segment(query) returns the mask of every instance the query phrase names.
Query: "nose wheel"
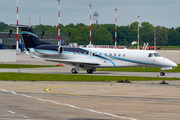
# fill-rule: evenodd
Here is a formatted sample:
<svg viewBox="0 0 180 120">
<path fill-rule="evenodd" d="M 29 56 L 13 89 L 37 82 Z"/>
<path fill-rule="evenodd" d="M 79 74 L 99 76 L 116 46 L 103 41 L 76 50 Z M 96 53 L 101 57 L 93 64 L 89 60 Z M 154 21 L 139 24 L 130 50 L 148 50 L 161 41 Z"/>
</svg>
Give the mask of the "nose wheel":
<svg viewBox="0 0 180 120">
<path fill-rule="evenodd" d="M 165 72 L 161 72 L 160 75 L 161 76 L 165 76 Z"/>
</svg>

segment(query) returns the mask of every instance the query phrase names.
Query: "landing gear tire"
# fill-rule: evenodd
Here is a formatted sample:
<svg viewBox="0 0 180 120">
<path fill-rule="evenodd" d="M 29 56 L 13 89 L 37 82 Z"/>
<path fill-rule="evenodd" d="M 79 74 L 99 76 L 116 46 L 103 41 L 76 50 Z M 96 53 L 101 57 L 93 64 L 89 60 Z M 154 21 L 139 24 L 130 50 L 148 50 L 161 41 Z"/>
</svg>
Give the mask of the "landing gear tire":
<svg viewBox="0 0 180 120">
<path fill-rule="evenodd" d="M 90 74 L 94 73 L 93 72 L 93 69 L 87 69 L 87 73 Z"/>
<path fill-rule="evenodd" d="M 78 73 L 75 68 L 74 68 L 70 71 L 74 74 Z"/>
<path fill-rule="evenodd" d="M 166 73 L 162 72 L 161 71 L 160 76 L 165 76 L 165 74 Z"/>
</svg>

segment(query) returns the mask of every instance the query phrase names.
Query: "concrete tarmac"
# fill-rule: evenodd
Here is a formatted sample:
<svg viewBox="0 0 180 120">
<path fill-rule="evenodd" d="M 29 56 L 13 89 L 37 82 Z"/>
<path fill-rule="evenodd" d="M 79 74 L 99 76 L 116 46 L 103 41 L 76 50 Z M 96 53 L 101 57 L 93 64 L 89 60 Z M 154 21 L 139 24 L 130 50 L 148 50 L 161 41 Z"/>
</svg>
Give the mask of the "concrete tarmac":
<svg viewBox="0 0 180 120">
<path fill-rule="evenodd" d="M 180 81 L 168 81 L 170 85 L 161 85 L 156 81 L 143 81 L 133 82 L 132 84 L 118 83 L 91 82 L 20 82 L 4 81 L 0 81 L 0 119 L 5 120 L 32 120 L 30 119 L 37 120 L 179 120 L 180 106 L 180 95 L 179 97 L 180 89 Z"/>
</svg>

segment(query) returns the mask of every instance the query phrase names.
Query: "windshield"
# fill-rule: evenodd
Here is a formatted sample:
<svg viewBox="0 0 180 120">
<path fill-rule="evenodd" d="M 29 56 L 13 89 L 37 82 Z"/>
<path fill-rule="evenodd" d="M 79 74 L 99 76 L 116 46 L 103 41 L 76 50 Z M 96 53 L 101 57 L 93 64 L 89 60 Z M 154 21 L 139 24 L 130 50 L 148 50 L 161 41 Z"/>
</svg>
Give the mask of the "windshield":
<svg viewBox="0 0 180 120">
<path fill-rule="evenodd" d="M 148 57 L 152 57 L 154 55 L 151 53 L 149 53 Z"/>
<path fill-rule="evenodd" d="M 160 57 L 162 56 L 157 53 L 154 53 L 154 56 L 156 57 Z"/>
</svg>

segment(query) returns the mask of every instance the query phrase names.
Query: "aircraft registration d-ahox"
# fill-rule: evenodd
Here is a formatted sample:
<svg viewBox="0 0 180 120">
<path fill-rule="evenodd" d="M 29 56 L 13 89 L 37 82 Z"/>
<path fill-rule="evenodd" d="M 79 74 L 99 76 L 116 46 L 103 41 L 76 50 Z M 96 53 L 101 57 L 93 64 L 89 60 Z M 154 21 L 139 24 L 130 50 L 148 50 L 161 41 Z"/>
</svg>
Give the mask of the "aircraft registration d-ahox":
<svg viewBox="0 0 180 120">
<path fill-rule="evenodd" d="M 49 61 L 58 62 L 68 64 L 74 66 L 76 66 L 70 71 L 73 73 L 77 73 L 79 72 L 79 68 L 88 70 L 87 71 L 87 73 L 93 73 L 96 69 L 97 68 L 102 68 L 123 67 L 160 67 L 162 71 L 159 75 L 164 76 L 165 75 L 164 70 L 173 69 L 178 66 L 177 65 L 177 64 L 168 59 L 161 56 L 155 51 L 151 50 L 141 50 L 119 49 L 97 48 L 89 48 L 81 47 L 83 48 L 78 47 L 64 46 L 53 45 L 48 43 L 42 42 L 39 40 L 32 27 L 24 25 L 15 25 L 20 28 L 22 33 L 25 45 L 31 58 L 42 59 Z"/>
</svg>

